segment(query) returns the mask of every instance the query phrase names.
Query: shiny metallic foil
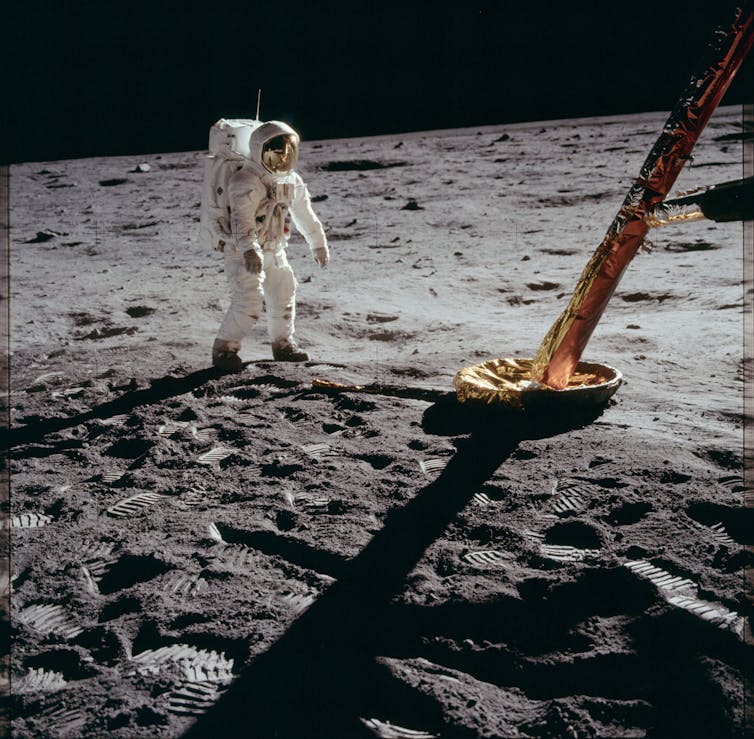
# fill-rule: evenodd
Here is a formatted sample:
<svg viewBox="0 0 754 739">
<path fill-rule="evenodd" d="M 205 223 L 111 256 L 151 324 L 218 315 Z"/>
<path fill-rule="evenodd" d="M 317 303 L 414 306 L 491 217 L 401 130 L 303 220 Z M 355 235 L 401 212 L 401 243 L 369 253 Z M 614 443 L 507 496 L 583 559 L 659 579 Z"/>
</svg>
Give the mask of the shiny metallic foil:
<svg viewBox="0 0 754 739">
<path fill-rule="evenodd" d="M 543 387 L 537 382 L 532 380 L 532 370 L 533 360 L 524 358 L 491 359 L 483 363 L 460 370 L 454 378 L 453 383 L 459 402 L 489 405 L 501 405 L 513 408 L 523 408 L 526 393 L 539 391 L 552 392 L 550 388 Z M 568 389 L 595 387 L 613 379 L 613 375 L 608 368 L 602 368 L 598 365 L 587 365 L 584 370 L 574 372 L 569 380 Z"/>
<path fill-rule="evenodd" d="M 693 203 L 686 205 L 675 205 L 662 203 L 652 208 L 645 216 L 644 220 L 650 227 L 654 228 L 681 222 L 686 222 L 700 220 L 704 220 L 705 216 L 699 204 Z"/>
<path fill-rule="evenodd" d="M 513 407 L 521 407 L 521 391 L 531 383 L 531 362 L 512 359 L 493 359 L 478 365 L 465 368 L 459 371 L 454 378 L 453 383 L 459 402 L 467 402 L 509 405 Z"/>
<path fill-rule="evenodd" d="M 690 155 L 694 145 L 754 41 L 754 11 L 751 0 L 738 9 L 732 27 L 718 30 L 709 49 L 709 57 L 701 73 L 693 76 L 689 85 L 669 117 L 659 138 L 651 150 L 612 224 L 581 275 L 568 306 L 551 328 L 542 343 L 534 360 L 532 378 L 553 389 L 565 389 L 591 335 L 626 268 L 643 242 L 649 226 L 645 219 L 646 215 L 665 198 Z"/>
</svg>

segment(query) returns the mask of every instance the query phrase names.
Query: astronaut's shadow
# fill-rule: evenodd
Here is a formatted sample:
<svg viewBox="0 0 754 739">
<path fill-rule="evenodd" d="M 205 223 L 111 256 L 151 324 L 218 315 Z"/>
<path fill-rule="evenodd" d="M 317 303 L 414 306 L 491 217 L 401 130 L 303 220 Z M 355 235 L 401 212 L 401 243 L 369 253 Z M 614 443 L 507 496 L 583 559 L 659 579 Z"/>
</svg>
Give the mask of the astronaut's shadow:
<svg viewBox="0 0 754 739">
<path fill-rule="evenodd" d="M 389 514 L 384 526 L 358 555 L 347 563 L 340 578 L 264 653 L 257 657 L 240 675 L 209 712 L 203 716 L 186 732 L 185 737 L 264 737 L 349 739 L 375 736 L 360 719 L 376 717 L 449 736 L 448 727 L 443 725 L 440 708 L 433 700 L 397 681 L 375 658 L 390 655 L 391 633 L 384 633 L 384 625 L 396 621 L 387 617 L 393 598 L 402 592 L 406 579 L 427 550 L 523 440 L 550 436 L 580 428 L 594 420 L 600 412 L 561 417 L 469 410 L 458 405 L 454 399 L 446 399 L 428 408 L 422 421 L 426 432 L 456 435 L 457 451 L 437 478 L 421 489 L 407 504 Z"/>
</svg>

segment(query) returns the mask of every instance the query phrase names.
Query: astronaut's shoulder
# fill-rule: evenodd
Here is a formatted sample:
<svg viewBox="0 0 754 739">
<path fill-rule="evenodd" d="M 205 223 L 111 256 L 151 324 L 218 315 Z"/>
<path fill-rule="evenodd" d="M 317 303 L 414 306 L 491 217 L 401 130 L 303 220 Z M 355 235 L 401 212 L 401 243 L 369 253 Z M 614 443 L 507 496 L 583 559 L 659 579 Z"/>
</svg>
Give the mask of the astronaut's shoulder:
<svg viewBox="0 0 754 739">
<path fill-rule="evenodd" d="M 233 179 L 250 181 L 255 180 L 260 180 L 260 177 L 257 171 L 253 168 L 249 162 L 241 163 L 235 163 L 234 170 L 232 176 Z"/>
<path fill-rule="evenodd" d="M 244 165 L 237 170 L 232 174 L 229 182 L 231 189 L 237 191 L 242 190 L 248 192 L 255 190 L 264 191 L 265 187 L 263 182 L 259 175 L 255 170 L 248 166 Z"/>
</svg>

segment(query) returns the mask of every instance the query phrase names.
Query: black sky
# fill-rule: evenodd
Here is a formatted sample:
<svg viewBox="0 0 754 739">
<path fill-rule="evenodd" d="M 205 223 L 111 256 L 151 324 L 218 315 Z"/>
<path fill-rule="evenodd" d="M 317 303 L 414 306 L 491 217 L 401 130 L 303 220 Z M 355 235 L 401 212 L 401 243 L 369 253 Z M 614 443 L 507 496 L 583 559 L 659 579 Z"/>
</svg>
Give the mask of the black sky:
<svg viewBox="0 0 754 739">
<path fill-rule="evenodd" d="M 501 0 L 338 2 L 203 2 L 154 0 L 150 3 L 104 0 L 26 0 L 5 11 L 2 162 L 204 149 L 210 124 L 219 117 L 254 117 L 257 89 L 262 88 L 262 118 L 286 119 L 308 140 L 548 119 L 671 109 L 688 82 L 718 24 L 733 19 L 734 1 L 667 3 L 597 1 L 529 2 Z M 722 104 L 750 102 L 754 99 L 754 59 L 749 57 Z"/>
</svg>

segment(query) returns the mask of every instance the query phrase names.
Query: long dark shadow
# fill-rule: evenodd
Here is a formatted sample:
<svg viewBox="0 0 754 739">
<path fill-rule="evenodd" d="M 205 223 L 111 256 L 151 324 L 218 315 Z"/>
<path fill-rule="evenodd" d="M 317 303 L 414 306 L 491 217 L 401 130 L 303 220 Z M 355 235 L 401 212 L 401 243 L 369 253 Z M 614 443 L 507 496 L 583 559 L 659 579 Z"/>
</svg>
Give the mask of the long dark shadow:
<svg viewBox="0 0 754 739">
<path fill-rule="evenodd" d="M 396 690 L 374 658 L 385 639 L 382 632 L 391 621 L 388 615 L 391 599 L 401 591 L 405 579 L 429 547 L 443 532 L 463 507 L 524 439 L 543 438 L 584 426 L 599 415 L 559 417 L 511 412 L 474 411 L 449 399 L 430 407 L 424 417 L 424 429 L 431 433 L 469 434 L 459 440 L 458 450 L 438 478 L 420 490 L 408 504 L 391 514 L 383 527 L 357 556 L 344 565 L 340 578 L 305 612 L 269 650 L 256 658 L 207 714 L 198 719 L 184 736 L 188 739 L 203 737 L 264 737 L 350 739 L 374 735 L 358 719 L 371 716 L 377 691 Z M 426 703 L 420 710 L 434 727 L 442 720 L 437 708 Z"/>
<path fill-rule="evenodd" d="M 43 441 L 47 435 L 88 422 L 94 419 L 104 419 L 129 412 L 137 407 L 155 403 L 194 390 L 208 381 L 224 376 L 222 372 L 214 368 L 206 368 L 182 377 L 166 376 L 153 381 L 149 388 L 127 392 L 112 400 L 101 404 L 83 413 L 68 417 L 52 418 L 25 426 L 3 429 L 0 435 L 0 449 L 6 449 L 21 445 Z"/>
<path fill-rule="evenodd" d="M 88 422 L 94 419 L 106 419 L 116 415 L 127 413 L 138 407 L 156 403 L 196 389 L 209 381 L 233 374 L 237 374 L 241 380 L 249 380 L 248 375 L 225 371 L 212 367 L 193 372 L 183 377 L 166 376 L 152 381 L 149 388 L 129 391 L 114 399 L 96 406 L 90 410 L 73 416 L 53 418 L 24 426 L 0 428 L 0 449 L 8 449 L 23 445 L 42 442 L 47 435 Z M 255 366 L 266 368 L 273 362 L 268 360 L 245 361 L 244 368 Z M 314 368 L 319 363 L 311 362 L 306 365 Z M 258 381 L 264 381 L 268 376 L 254 378 Z M 290 387 L 296 387 L 299 383 L 290 381 Z M 40 450 L 37 456 L 45 456 L 45 450 Z M 0 399 L 0 409 L 6 407 Z M 58 453 L 54 448 L 50 453 Z M 281 387 L 288 387 L 287 383 Z M 331 365 L 338 367 L 342 365 Z"/>
</svg>

